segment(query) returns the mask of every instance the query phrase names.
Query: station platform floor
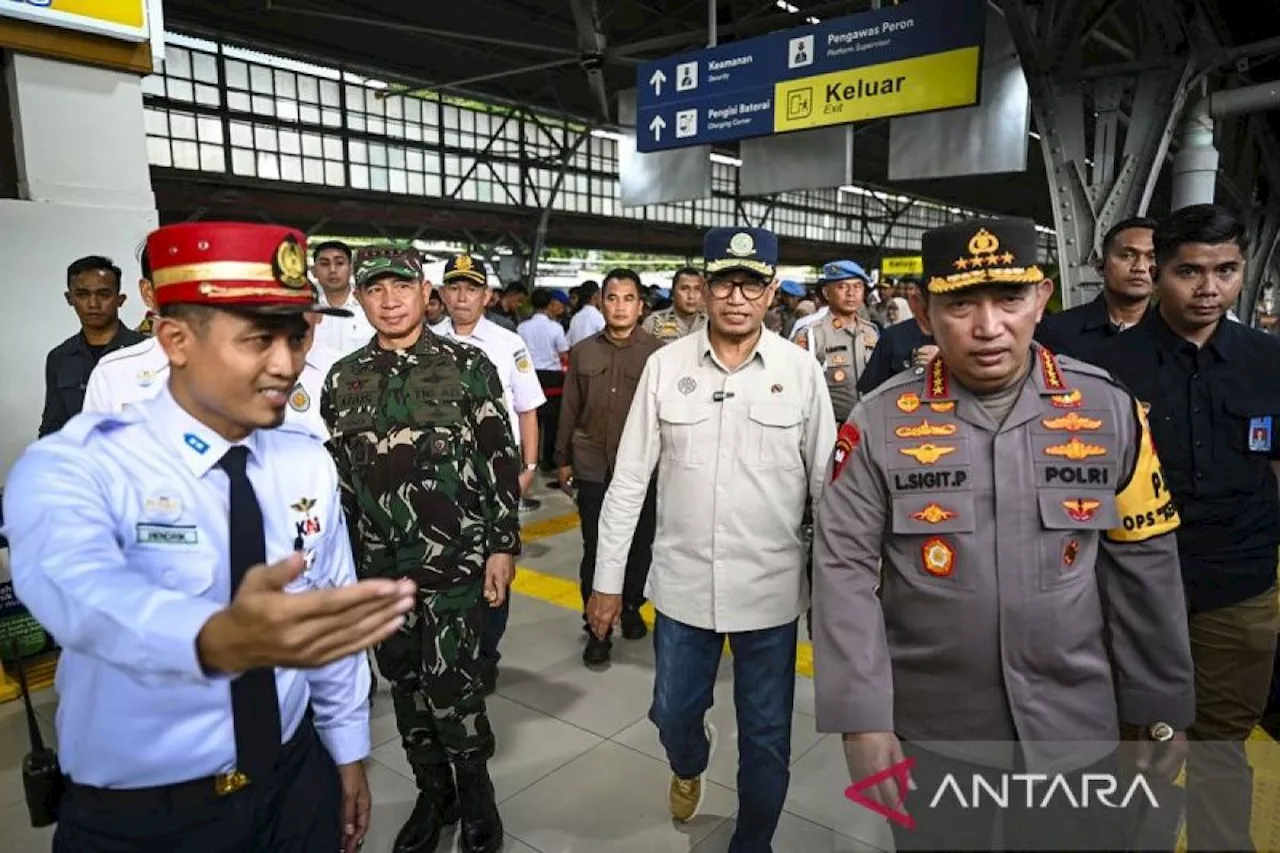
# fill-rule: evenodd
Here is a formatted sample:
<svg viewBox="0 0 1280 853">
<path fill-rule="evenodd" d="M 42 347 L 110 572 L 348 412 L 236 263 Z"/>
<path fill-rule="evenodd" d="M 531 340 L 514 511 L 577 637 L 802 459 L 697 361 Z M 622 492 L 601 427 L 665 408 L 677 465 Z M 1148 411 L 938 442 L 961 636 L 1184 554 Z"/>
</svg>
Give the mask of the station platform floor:
<svg viewBox="0 0 1280 853">
<path fill-rule="evenodd" d="M 491 770 L 507 835 L 504 853 L 661 853 L 726 851 L 735 825 L 737 748 L 731 686 L 731 659 L 725 654 L 710 716 L 720 735 L 701 815 L 686 826 L 672 824 L 666 803 L 670 773 L 654 728 L 647 718 L 653 683 L 652 636 L 634 642 L 615 638 L 612 665 L 591 671 L 581 661 L 583 645 L 577 575 L 582 543 L 573 502 L 540 477 L 533 495 L 543 506 L 522 516 L 526 545 L 519 563 L 497 692 L 487 703 L 498 746 Z M 815 732 L 812 680 L 803 674 L 798 678 L 792 737 L 793 776 L 786 809 L 774 840 L 774 853 L 862 853 L 893 848 L 885 821 L 843 798 L 848 779 L 838 737 Z M 365 853 L 389 853 L 394 836 L 412 809 L 417 790 L 399 741 L 385 681 L 372 707 L 373 752 L 368 771 L 374 803 Z M 0 704 L 0 853 L 48 851 L 53 830 L 29 827 L 21 779 L 21 762 L 29 747 L 21 701 Z M 45 739 L 52 741 L 56 696 L 51 687 L 33 694 Z M 798 659 L 801 672 L 812 672 L 806 643 Z M 441 852 L 457 850 L 451 829 L 439 847 Z"/>
<path fill-rule="evenodd" d="M 501 648 L 503 659 L 496 693 L 487 703 L 498 746 L 491 770 L 507 834 L 506 853 L 678 853 L 724 853 L 735 828 L 737 745 L 729 654 L 723 658 L 710 719 L 719 732 L 719 743 L 708 772 L 708 789 L 700 817 L 682 827 L 671 822 L 666 802 L 670 773 L 654 728 L 647 718 L 653 683 L 652 637 L 637 641 L 614 640 L 613 663 L 604 670 L 587 669 L 580 660 L 583 646 L 577 573 L 581 550 L 577 516 L 572 502 L 557 490 L 549 490 L 541 477 L 533 495 L 543 506 L 522 517 L 526 545 L 514 586 L 510 624 Z M 790 790 L 773 845 L 774 853 L 870 853 L 894 850 L 886 821 L 843 797 L 848 777 L 838 735 L 820 735 L 815 728 L 811 649 L 802 638 L 798 655 Z M 413 807 L 416 791 L 396 730 L 384 680 L 372 709 L 373 752 L 368 769 L 373 799 L 372 825 L 363 851 L 389 853 L 395 835 Z M 0 704 L 0 853 L 31 853 L 49 849 L 53 829 L 30 829 L 23 794 L 20 765 L 29 748 L 21 701 Z M 1256 754 L 1254 836 L 1260 850 L 1280 848 L 1280 769 Z M 55 692 L 50 687 L 33 694 L 45 739 L 54 742 Z M 458 849 L 451 829 L 439 845 L 441 853 Z"/>
</svg>

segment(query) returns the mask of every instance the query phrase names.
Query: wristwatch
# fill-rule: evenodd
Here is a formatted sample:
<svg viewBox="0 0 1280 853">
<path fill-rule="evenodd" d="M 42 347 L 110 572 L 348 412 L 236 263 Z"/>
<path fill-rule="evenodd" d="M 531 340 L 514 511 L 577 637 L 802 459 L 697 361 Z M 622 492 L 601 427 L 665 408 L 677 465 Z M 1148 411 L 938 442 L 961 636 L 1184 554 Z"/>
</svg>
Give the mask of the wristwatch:
<svg viewBox="0 0 1280 853">
<path fill-rule="evenodd" d="M 1170 741 L 1174 738 L 1175 732 L 1174 728 L 1170 724 L 1163 722 L 1158 722 L 1151 725 L 1148 730 L 1149 739 L 1155 742 L 1166 742 Z"/>
<path fill-rule="evenodd" d="M 530 472 L 535 471 L 538 467 L 538 462 L 533 462 L 531 463 L 524 463 L 522 471 L 526 472 Z"/>
</svg>

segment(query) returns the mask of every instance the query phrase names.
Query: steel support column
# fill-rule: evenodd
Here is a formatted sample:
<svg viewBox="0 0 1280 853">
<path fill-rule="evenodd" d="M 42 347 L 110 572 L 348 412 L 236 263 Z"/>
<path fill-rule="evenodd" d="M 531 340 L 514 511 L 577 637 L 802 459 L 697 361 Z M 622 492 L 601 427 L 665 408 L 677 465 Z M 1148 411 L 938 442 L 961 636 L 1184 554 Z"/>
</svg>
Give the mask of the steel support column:
<svg viewBox="0 0 1280 853">
<path fill-rule="evenodd" d="M 1140 25 L 1146 30 L 1139 42 L 1145 47 L 1141 60 L 1152 63 L 1128 74 L 1093 77 L 1082 74 L 1084 62 L 1081 46 L 1106 0 L 1047 0 L 1033 7 L 1024 0 L 1007 0 L 1002 4 L 1028 81 L 1033 114 L 1039 134 L 1054 214 L 1064 308 L 1080 304 L 1092 295 L 1086 288 L 1097 279 L 1093 267 L 1103 234 L 1121 218 L 1145 213 L 1181 109 L 1192 70 L 1188 60 L 1171 67 L 1157 63 L 1178 52 L 1179 14 L 1172 0 L 1155 0 L 1146 4 Z M 1127 128 L 1120 132 L 1126 105 L 1129 109 Z M 1062 62 L 1050 63 L 1045 57 L 1062 57 Z"/>
<path fill-rule="evenodd" d="M 536 273 L 542 252 L 545 248 L 548 229 L 555 201 L 562 185 L 568 168 L 580 148 L 589 137 L 593 128 L 590 127 L 578 134 L 572 145 L 563 147 L 555 180 L 542 207 L 526 265 L 526 275 L 529 279 L 529 285 L 533 284 L 532 280 Z"/>
</svg>

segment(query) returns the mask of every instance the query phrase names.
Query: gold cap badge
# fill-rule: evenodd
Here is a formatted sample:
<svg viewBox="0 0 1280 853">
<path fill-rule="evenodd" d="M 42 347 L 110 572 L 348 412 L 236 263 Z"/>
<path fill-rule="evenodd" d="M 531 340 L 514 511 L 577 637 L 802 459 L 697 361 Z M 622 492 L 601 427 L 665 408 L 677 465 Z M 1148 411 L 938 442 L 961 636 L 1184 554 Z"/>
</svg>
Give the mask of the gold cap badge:
<svg viewBox="0 0 1280 853">
<path fill-rule="evenodd" d="M 309 282 L 306 275 L 306 259 L 304 251 L 298 242 L 292 235 L 287 235 L 277 248 L 274 259 L 274 273 L 280 283 L 289 288 L 299 290 L 309 287 Z"/>
</svg>

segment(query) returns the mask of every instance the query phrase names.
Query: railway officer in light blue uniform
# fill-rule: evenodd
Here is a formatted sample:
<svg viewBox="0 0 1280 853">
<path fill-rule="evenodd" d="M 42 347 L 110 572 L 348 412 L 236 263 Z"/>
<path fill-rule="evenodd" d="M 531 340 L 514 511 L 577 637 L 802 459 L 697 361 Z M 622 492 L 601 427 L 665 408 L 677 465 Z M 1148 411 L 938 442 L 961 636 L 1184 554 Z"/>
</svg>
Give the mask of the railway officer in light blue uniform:
<svg viewBox="0 0 1280 853">
<path fill-rule="evenodd" d="M 80 414 L 58 433 L 29 447 L 8 477 L 4 506 L 16 593 L 64 649 L 57 677 L 57 726 L 64 785 L 54 853 L 246 853 L 354 853 L 368 828 L 370 797 L 362 762 L 370 751 L 366 649 L 395 631 L 416 594 L 411 581 L 356 581 L 333 463 L 320 441 L 298 425 L 281 425 L 304 361 L 305 311 L 338 312 L 312 303 L 302 234 L 276 226 L 200 223 L 161 228 L 147 239 L 160 313 L 154 333 L 171 366 L 167 386 L 154 398 L 117 413 Z"/>
</svg>

